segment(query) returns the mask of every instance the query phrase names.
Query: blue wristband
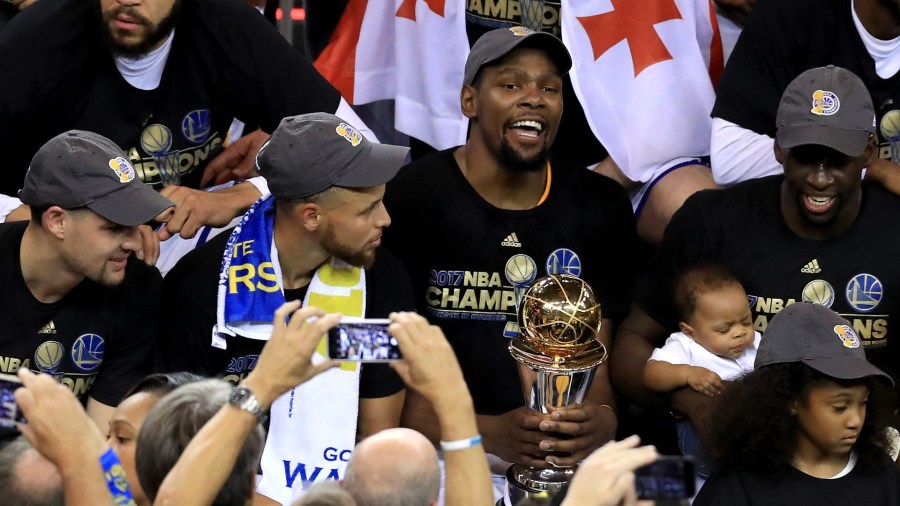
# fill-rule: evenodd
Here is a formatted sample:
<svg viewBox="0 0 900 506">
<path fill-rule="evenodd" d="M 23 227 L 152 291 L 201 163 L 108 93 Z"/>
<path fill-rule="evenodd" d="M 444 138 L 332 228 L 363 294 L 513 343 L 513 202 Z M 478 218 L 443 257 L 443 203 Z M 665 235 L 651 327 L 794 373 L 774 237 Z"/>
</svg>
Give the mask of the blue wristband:
<svg viewBox="0 0 900 506">
<path fill-rule="evenodd" d="M 136 506 L 130 487 L 120 461 L 115 452 L 110 447 L 100 458 L 100 462 L 108 488 L 114 500 L 114 504 L 118 506 Z"/>
<path fill-rule="evenodd" d="M 450 441 L 440 441 L 440 446 L 443 451 L 453 451 L 466 449 L 482 443 L 482 435 L 477 435 L 473 438 Z"/>
</svg>

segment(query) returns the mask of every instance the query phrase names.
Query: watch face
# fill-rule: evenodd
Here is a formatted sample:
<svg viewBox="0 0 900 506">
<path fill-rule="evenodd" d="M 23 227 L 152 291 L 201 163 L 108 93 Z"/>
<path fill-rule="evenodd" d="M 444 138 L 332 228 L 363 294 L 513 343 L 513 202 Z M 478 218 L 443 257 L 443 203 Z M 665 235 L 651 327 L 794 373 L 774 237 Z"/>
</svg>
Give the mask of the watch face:
<svg viewBox="0 0 900 506">
<path fill-rule="evenodd" d="M 246 387 L 239 386 L 234 388 L 231 394 L 230 399 L 230 403 L 241 405 L 250 398 L 252 394 L 250 392 Z"/>
</svg>

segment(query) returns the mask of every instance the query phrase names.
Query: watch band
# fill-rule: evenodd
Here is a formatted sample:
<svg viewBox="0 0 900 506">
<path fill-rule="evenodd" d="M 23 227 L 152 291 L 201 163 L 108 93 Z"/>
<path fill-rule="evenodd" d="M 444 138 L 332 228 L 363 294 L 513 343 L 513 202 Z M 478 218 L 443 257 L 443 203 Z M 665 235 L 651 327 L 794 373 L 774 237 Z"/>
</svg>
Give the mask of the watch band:
<svg viewBox="0 0 900 506">
<path fill-rule="evenodd" d="M 255 416 L 260 421 L 262 421 L 264 415 L 262 411 L 261 406 L 251 389 L 244 385 L 238 385 L 233 389 L 229 399 L 229 404 L 248 412 Z"/>
</svg>

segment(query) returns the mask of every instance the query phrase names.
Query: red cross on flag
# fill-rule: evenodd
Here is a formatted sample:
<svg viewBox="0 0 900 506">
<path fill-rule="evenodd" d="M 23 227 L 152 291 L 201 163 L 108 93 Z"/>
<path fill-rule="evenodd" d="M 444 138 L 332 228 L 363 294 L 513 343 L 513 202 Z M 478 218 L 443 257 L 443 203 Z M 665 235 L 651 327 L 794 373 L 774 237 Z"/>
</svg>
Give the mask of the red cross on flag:
<svg viewBox="0 0 900 506">
<path fill-rule="evenodd" d="M 463 79 L 465 62 L 469 49 L 466 33 L 464 3 L 456 0 L 350 0 L 329 44 L 315 62 L 316 67 L 341 93 L 350 104 L 361 104 L 387 99 L 395 99 L 395 128 L 399 131 L 424 141 L 436 149 L 450 148 L 464 143 L 468 122 L 460 111 L 459 94 Z"/>
<path fill-rule="evenodd" d="M 645 182 L 657 171 L 689 157 L 708 156 L 711 120 L 709 116 L 715 97 L 714 86 L 723 67 L 721 42 L 711 0 L 562 0 L 561 12 L 563 38 L 573 57 L 572 81 L 593 132 L 607 149 L 615 162 L 631 180 Z"/>
</svg>

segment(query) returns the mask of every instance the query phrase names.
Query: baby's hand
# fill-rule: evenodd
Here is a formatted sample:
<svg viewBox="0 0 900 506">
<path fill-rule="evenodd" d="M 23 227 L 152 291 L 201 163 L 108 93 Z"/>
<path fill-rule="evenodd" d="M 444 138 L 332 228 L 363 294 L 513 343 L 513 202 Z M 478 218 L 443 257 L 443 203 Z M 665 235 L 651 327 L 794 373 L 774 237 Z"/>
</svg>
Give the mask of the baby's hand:
<svg viewBox="0 0 900 506">
<path fill-rule="evenodd" d="M 724 385 L 719 375 L 705 368 L 694 366 L 690 371 L 687 378 L 688 385 L 695 390 L 708 396 L 713 397 L 722 393 Z"/>
</svg>

